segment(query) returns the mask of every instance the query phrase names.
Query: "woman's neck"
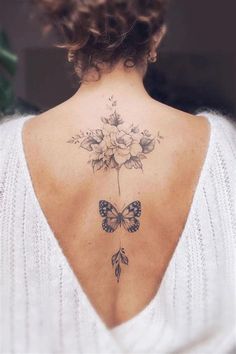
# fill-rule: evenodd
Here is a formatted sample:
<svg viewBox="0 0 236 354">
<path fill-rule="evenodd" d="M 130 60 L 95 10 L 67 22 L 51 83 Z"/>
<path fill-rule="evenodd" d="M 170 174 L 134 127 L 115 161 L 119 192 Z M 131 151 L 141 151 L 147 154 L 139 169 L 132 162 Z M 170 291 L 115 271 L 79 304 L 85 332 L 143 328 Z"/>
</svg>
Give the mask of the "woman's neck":
<svg viewBox="0 0 236 354">
<path fill-rule="evenodd" d="M 100 79 L 96 81 L 94 80 L 89 80 L 82 83 L 79 89 L 74 96 L 74 98 L 82 99 L 86 97 L 95 97 L 93 98 L 106 97 L 112 95 L 114 95 L 121 98 L 128 95 L 130 100 L 137 99 L 141 96 L 143 98 L 148 95 L 143 83 L 143 79 L 146 72 L 146 68 L 125 68 L 120 62 L 111 72 L 103 73 L 102 74 Z"/>
</svg>

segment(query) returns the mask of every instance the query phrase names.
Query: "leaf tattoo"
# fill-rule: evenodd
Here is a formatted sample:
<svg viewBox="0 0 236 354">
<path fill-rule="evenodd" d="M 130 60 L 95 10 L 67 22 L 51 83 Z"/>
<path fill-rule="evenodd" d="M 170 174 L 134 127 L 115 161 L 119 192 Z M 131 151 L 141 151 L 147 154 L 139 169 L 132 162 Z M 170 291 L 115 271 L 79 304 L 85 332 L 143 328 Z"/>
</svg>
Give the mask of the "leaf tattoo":
<svg viewBox="0 0 236 354">
<path fill-rule="evenodd" d="M 128 257 L 126 256 L 124 248 L 120 248 L 117 253 L 114 254 L 111 259 L 112 265 L 114 268 L 115 266 L 115 275 L 117 279 L 117 281 L 118 283 L 120 278 L 121 272 L 121 267 L 120 263 L 122 263 L 126 265 L 128 265 L 129 261 L 128 262 Z"/>
</svg>

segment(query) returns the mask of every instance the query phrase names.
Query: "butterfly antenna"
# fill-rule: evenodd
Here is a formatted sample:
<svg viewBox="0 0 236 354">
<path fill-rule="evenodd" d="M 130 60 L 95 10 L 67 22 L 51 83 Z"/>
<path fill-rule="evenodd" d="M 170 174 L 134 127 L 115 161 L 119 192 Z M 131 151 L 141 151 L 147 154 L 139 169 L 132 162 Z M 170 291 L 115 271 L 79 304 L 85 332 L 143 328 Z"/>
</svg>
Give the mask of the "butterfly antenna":
<svg viewBox="0 0 236 354">
<path fill-rule="evenodd" d="M 116 203 L 114 203 L 114 205 L 118 211 L 118 207 Z"/>
<path fill-rule="evenodd" d="M 125 203 L 124 203 L 121 210 L 122 210 L 122 213 L 124 211 L 125 207 Z"/>
</svg>

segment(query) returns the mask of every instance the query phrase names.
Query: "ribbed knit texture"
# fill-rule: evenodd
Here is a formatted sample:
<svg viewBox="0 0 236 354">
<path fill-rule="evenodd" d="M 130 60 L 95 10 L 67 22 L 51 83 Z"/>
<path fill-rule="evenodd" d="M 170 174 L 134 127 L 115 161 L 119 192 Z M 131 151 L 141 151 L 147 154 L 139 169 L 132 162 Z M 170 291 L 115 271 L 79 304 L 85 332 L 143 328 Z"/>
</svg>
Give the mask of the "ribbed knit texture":
<svg viewBox="0 0 236 354">
<path fill-rule="evenodd" d="M 103 354 L 170 353 L 213 354 L 236 353 L 236 126 L 225 117 L 213 112 L 200 112 L 211 122 L 211 136 L 206 156 L 184 230 L 162 280 L 161 285 L 156 295 L 142 311 L 130 320 L 112 330 L 107 328 L 97 314 L 71 269 L 49 225 L 36 197 L 25 158 L 22 142 L 22 125 L 30 116 L 15 117 L 0 124 L 0 352 L 5 354 L 10 353 L 64 353 Z"/>
</svg>

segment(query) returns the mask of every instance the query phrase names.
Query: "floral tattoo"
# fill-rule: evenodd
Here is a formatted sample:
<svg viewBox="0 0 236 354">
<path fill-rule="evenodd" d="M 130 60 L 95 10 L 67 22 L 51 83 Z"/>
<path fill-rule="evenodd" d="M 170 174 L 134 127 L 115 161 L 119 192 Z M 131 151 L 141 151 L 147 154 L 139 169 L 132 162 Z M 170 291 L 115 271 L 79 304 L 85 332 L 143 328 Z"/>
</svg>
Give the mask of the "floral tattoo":
<svg viewBox="0 0 236 354">
<path fill-rule="evenodd" d="M 146 159 L 148 154 L 154 150 L 157 140 L 158 144 L 163 137 L 158 133 L 156 137 L 155 137 L 146 130 L 140 131 L 138 126 L 131 125 L 127 126 L 117 111 L 117 100 L 116 102 L 112 95 L 109 99 L 111 106 L 108 108 L 114 111 L 107 117 L 102 117 L 101 120 L 104 126 L 100 129 L 92 129 L 85 132 L 81 131 L 66 142 L 73 144 L 79 144 L 80 147 L 90 152 L 89 162 L 91 165 L 94 171 L 113 169 L 117 171 L 117 179 L 119 195 L 120 195 L 120 188 L 119 173 L 121 168 L 124 167 L 128 169 L 143 169 L 143 164 L 142 160 Z"/>
</svg>

